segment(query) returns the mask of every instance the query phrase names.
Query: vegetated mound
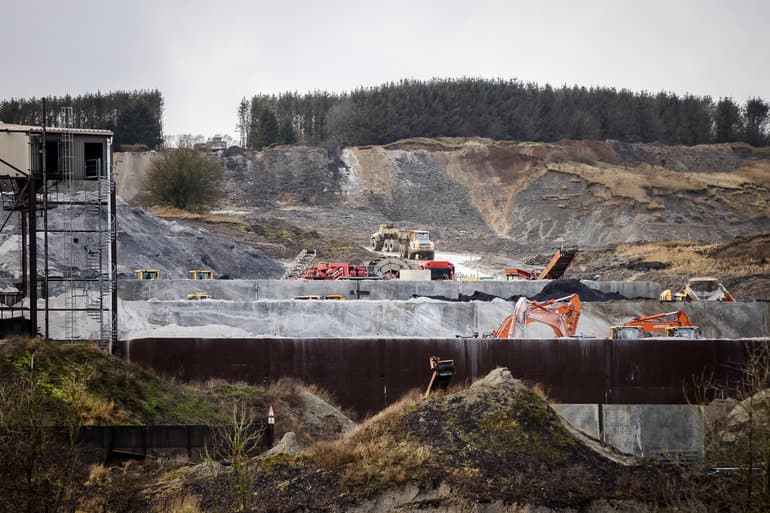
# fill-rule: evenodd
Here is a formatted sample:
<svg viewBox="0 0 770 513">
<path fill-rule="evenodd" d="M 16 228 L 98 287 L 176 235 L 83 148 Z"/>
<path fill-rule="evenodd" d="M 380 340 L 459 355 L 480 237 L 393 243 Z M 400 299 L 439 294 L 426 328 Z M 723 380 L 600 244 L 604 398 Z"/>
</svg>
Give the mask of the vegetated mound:
<svg viewBox="0 0 770 513">
<path fill-rule="evenodd" d="M 91 345 L 79 344 L 58 345 L 37 340 L 0 340 L 0 387 L 31 379 L 51 408 L 51 417 L 54 421 L 73 409 L 85 425 L 138 424 L 219 424 L 231 422 L 233 404 L 242 403 L 260 419 L 267 414 L 268 404 L 272 403 L 282 419 L 275 434 L 280 437 L 287 431 L 295 432 L 301 445 L 308 445 L 317 441 L 331 439 L 353 428 L 353 422 L 335 407 L 331 398 L 323 392 L 288 379 L 279 380 L 268 388 L 221 381 L 181 384 L 158 376 L 150 371 L 102 351 Z"/>
<path fill-rule="evenodd" d="M 592 503 L 603 499 L 644 501 L 652 504 L 661 498 L 657 470 L 647 466 L 627 467 L 614 462 L 584 445 L 571 435 L 545 401 L 526 388 L 505 369 L 498 369 L 468 388 L 423 400 L 415 393 L 385 410 L 339 440 L 319 443 L 298 458 L 277 455 L 255 464 L 250 476 L 253 480 L 247 493 L 238 497 L 228 491 L 228 472 L 190 473 L 181 493 L 198 497 L 204 510 L 235 511 L 244 497 L 248 499 L 247 510 L 286 512 L 305 510 L 344 511 L 422 511 L 426 508 L 442 511 L 464 511 L 472 505 L 494 503 L 500 512 L 515 504 L 521 505 L 584 509 Z"/>
</svg>

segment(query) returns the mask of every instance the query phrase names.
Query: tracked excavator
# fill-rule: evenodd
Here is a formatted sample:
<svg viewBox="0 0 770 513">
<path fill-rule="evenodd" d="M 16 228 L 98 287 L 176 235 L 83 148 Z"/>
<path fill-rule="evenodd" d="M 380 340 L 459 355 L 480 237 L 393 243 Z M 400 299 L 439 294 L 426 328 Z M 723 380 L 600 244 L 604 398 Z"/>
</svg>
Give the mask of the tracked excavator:
<svg viewBox="0 0 770 513">
<path fill-rule="evenodd" d="M 519 298 L 514 308 L 514 312 L 503 320 L 499 327 L 491 333 L 491 337 L 505 339 L 516 338 L 517 328 L 523 328 L 527 323 L 538 322 L 551 326 L 557 338 L 570 337 L 575 335 L 581 310 L 580 298 L 576 293 L 569 296 L 544 302 L 531 301 L 525 297 Z"/>
<path fill-rule="evenodd" d="M 692 325 L 689 318 L 683 310 L 677 310 L 633 319 L 619 326 L 611 326 L 610 331 L 610 339 L 614 340 L 629 339 L 636 339 L 661 336 L 666 337 L 677 337 L 691 339 L 700 338 L 700 328 Z"/>
</svg>

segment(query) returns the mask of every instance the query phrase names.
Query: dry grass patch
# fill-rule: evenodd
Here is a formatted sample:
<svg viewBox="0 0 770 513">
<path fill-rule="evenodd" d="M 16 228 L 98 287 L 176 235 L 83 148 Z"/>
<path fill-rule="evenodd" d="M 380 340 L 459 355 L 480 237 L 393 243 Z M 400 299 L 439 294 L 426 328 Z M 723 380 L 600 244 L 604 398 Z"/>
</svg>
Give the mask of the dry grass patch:
<svg viewBox="0 0 770 513">
<path fill-rule="evenodd" d="M 770 273 L 770 260 L 761 261 L 748 256 L 739 256 L 735 258 L 718 258 L 711 255 L 724 245 L 684 241 L 669 241 L 665 242 L 618 246 L 617 251 L 618 256 L 646 262 L 662 262 L 670 266 L 667 270 L 669 274 L 692 275 L 695 270 L 700 275 L 741 275 L 764 274 Z"/>
<path fill-rule="evenodd" d="M 200 504 L 200 498 L 190 495 L 182 497 L 178 497 L 171 501 L 166 505 L 157 510 L 158 513 L 201 513 Z"/>
<path fill-rule="evenodd" d="M 241 227 L 246 227 L 250 226 L 239 217 L 233 217 L 222 215 L 205 214 L 197 213 L 172 207 L 165 206 L 163 207 L 155 207 L 149 210 L 151 214 L 164 219 L 179 219 L 199 221 L 216 224 L 232 224 Z"/>
<path fill-rule="evenodd" d="M 699 192 L 712 188 L 717 188 L 738 191 L 749 185 L 764 188 L 770 187 L 770 162 L 756 162 L 748 164 L 733 172 L 676 172 L 662 167 L 646 165 L 634 167 L 623 167 L 604 165 L 589 165 L 572 162 L 552 163 L 553 170 L 582 177 L 590 183 L 602 185 L 610 191 L 611 195 L 630 198 L 639 203 L 646 204 L 654 208 L 662 206 L 654 197 L 654 191 L 669 194 L 679 192 Z"/>
<path fill-rule="evenodd" d="M 340 439 L 334 441 L 317 443 L 304 454 L 308 461 L 328 472 L 340 472 L 342 476 L 342 484 L 349 488 L 362 486 L 372 489 L 381 490 L 400 485 L 419 477 L 425 470 L 430 457 L 430 449 L 411 438 L 403 422 L 403 415 L 421 402 L 421 393 L 415 389 L 399 401 L 385 409 Z"/>
</svg>

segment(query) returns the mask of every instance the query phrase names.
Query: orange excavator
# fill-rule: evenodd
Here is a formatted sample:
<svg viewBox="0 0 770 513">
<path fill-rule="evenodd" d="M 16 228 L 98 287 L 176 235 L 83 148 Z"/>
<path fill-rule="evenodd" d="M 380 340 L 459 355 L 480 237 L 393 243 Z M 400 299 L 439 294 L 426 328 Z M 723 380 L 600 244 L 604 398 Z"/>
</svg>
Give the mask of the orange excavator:
<svg viewBox="0 0 770 513">
<path fill-rule="evenodd" d="M 650 337 L 677 337 L 691 339 L 700 338 L 700 330 L 697 326 L 693 326 L 685 312 L 681 310 L 635 318 L 620 326 L 611 326 L 610 331 L 610 339 L 614 340 L 625 339 L 636 339 Z"/>
<path fill-rule="evenodd" d="M 580 298 L 576 293 L 562 298 L 546 301 L 541 303 L 529 300 L 525 297 L 519 299 L 514 308 L 514 312 L 503 320 L 498 329 L 491 333 L 492 338 L 515 338 L 516 329 L 532 322 L 544 323 L 552 328 L 557 338 L 574 336 L 576 332 L 581 310 Z"/>
</svg>

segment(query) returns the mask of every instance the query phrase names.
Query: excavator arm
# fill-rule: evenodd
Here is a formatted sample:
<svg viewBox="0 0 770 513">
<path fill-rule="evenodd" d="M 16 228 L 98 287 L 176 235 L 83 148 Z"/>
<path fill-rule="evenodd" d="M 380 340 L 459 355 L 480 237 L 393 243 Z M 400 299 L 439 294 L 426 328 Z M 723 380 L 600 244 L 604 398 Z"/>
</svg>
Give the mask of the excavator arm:
<svg viewBox="0 0 770 513">
<path fill-rule="evenodd" d="M 551 300 L 542 303 L 528 300 L 525 296 L 519 299 L 514 308 L 514 312 L 503 320 L 498 329 L 492 332 L 492 336 L 496 338 L 513 338 L 516 332 L 516 328 L 534 322 L 539 322 L 550 326 L 553 330 L 556 337 L 566 337 L 575 335 L 581 310 L 580 298 L 576 293 L 563 298 Z"/>
<path fill-rule="evenodd" d="M 612 326 L 610 329 L 610 339 L 636 338 L 654 336 L 684 336 L 688 338 L 698 338 L 699 330 L 697 326 L 692 326 L 689 318 L 685 312 L 680 310 L 635 318 L 619 326 Z"/>
</svg>

